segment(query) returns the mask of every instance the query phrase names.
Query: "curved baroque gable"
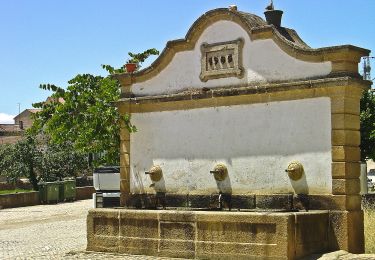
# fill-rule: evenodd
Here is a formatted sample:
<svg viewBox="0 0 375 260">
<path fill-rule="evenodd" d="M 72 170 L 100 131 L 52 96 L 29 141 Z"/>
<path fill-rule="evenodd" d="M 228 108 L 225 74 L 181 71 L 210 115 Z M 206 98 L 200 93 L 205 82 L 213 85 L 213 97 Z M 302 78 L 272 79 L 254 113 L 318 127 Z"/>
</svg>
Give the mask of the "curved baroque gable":
<svg viewBox="0 0 375 260">
<path fill-rule="evenodd" d="M 177 93 L 184 90 L 233 86 L 262 84 L 272 82 L 286 82 L 304 79 L 321 78 L 344 74 L 357 74 L 357 65 L 361 56 L 368 55 L 368 50 L 348 45 L 316 49 L 312 49 L 301 40 L 295 31 L 287 28 L 276 28 L 271 25 L 267 25 L 263 19 L 255 15 L 226 9 L 215 9 L 201 16 L 192 26 L 184 39 L 168 42 L 166 47 L 152 65 L 132 75 L 126 73 L 115 75 L 123 86 L 122 93 L 131 92 L 136 96 L 144 96 Z"/>
</svg>

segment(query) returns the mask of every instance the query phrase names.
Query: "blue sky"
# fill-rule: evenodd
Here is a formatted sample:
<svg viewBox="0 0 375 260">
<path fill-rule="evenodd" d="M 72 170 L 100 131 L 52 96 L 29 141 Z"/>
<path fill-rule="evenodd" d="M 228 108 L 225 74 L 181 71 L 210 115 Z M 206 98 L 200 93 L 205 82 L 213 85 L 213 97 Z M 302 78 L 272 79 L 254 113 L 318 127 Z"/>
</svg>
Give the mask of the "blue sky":
<svg viewBox="0 0 375 260">
<path fill-rule="evenodd" d="M 212 9 L 236 4 L 239 10 L 263 16 L 264 8 L 270 0 L 207 1 L 197 0 L 186 1 L 166 0 L 162 1 L 80 0 L 0 0 L 0 123 L 9 122 L 4 119 L 11 118 L 18 113 L 18 102 L 22 109 L 31 108 L 31 104 L 45 99 L 50 94 L 37 86 L 42 83 L 52 83 L 65 88 L 67 81 L 79 73 L 105 74 L 99 64 L 110 64 L 116 67 L 122 66 L 127 57 L 127 51 L 138 52 L 154 47 L 161 51 L 168 40 L 183 38 L 194 21 L 205 12 Z M 296 30 L 304 41 L 314 48 L 346 44 L 351 44 L 375 51 L 375 20 L 374 16 L 375 0 L 316 0 L 312 1 L 274 0 L 275 7 L 284 11 L 282 25 Z"/>
</svg>

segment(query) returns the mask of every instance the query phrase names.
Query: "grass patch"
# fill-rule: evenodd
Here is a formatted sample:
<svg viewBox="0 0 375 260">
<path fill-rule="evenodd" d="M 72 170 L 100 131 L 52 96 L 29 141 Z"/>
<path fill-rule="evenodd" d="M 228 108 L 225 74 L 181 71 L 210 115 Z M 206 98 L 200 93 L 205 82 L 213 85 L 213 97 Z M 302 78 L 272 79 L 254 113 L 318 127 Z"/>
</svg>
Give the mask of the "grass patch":
<svg viewBox="0 0 375 260">
<path fill-rule="evenodd" d="M 365 249 L 366 253 L 370 253 L 374 254 L 375 252 L 375 204 L 366 203 L 363 205 L 364 215 L 364 222 L 365 242 Z"/>
<path fill-rule="evenodd" d="M 19 193 L 24 192 L 31 192 L 34 190 L 19 189 L 15 189 L 13 190 L 0 190 L 0 195 L 9 194 Z"/>
</svg>

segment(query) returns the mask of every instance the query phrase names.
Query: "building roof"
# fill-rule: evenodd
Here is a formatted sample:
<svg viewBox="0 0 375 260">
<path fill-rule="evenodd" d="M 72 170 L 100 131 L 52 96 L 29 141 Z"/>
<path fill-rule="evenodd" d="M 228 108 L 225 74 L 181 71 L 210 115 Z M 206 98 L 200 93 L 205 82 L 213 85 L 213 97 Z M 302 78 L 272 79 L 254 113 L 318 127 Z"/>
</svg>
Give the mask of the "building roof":
<svg viewBox="0 0 375 260">
<path fill-rule="evenodd" d="M 39 112 L 40 111 L 42 110 L 40 109 L 25 109 L 28 111 L 34 114 L 35 113 Z"/>
<path fill-rule="evenodd" d="M 64 104 L 65 102 L 65 100 L 61 97 L 58 98 L 48 97 L 45 102 L 46 104 L 47 102 L 47 104 L 52 102 L 56 102 Z"/>
<path fill-rule="evenodd" d="M 15 117 L 14 116 L 14 120 L 15 120 L 21 116 L 22 115 L 26 113 L 30 113 L 34 114 L 42 110 L 40 109 L 26 109 L 23 111 Z"/>
</svg>

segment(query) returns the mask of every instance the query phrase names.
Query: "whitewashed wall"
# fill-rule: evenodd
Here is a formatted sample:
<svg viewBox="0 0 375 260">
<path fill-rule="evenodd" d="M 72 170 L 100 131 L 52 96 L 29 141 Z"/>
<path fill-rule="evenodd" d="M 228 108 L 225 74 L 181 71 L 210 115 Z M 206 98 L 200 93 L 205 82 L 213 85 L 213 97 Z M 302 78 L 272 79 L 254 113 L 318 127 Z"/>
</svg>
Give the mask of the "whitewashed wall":
<svg viewBox="0 0 375 260">
<path fill-rule="evenodd" d="M 203 108 L 183 111 L 170 111 L 132 114 L 132 121 L 137 127 L 139 131 L 131 135 L 131 191 L 135 193 L 152 192 L 154 188 L 149 188 L 151 181 L 148 176 L 143 173 L 153 165 L 160 165 L 165 177 L 154 185 L 156 190 L 172 193 L 208 194 L 217 192 L 219 188 L 224 192 L 233 192 L 233 194 L 248 194 L 252 193 L 263 194 L 293 192 L 315 194 L 331 194 L 331 137 L 330 98 L 317 98 L 310 99 L 224 107 Z M 306 173 L 300 181 L 292 182 L 284 171 L 292 160 L 299 160 L 304 166 Z M 217 183 L 209 172 L 218 163 L 223 163 L 228 166 L 229 177 L 226 181 Z"/>
<path fill-rule="evenodd" d="M 331 71 L 331 62 L 314 63 L 301 61 L 290 56 L 278 47 L 271 39 L 251 41 L 246 31 L 235 22 L 227 21 L 218 21 L 205 30 L 197 42 L 194 50 L 177 53 L 169 65 L 156 76 L 144 82 L 132 85 L 132 92 L 137 95 L 149 95 L 173 93 L 181 91 L 190 88 L 200 88 L 207 87 L 211 88 L 258 82 L 266 82 L 273 81 L 302 79 L 311 77 L 328 75 Z M 201 56 L 200 45 L 205 42 L 209 44 L 230 41 L 238 39 L 242 37 L 245 41 L 243 51 L 243 65 L 245 69 L 245 76 L 241 79 L 233 77 L 211 80 L 202 83 L 199 78 L 201 67 Z"/>
</svg>

